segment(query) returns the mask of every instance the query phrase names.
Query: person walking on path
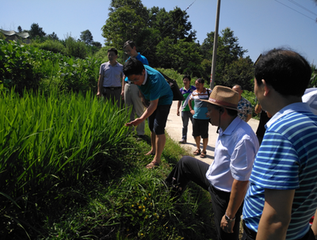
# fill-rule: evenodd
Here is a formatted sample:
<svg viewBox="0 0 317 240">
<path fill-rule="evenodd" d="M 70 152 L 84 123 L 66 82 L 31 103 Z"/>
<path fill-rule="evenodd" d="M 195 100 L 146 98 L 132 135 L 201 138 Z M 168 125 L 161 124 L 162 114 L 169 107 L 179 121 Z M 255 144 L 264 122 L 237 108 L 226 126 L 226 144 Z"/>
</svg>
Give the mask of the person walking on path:
<svg viewBox="0 0 317 240">
<path fill-rule="evenodd" d="M 190 97 L 188 105 L 191 113 L 193 117 L 193 136 L 195 139 L 197 149 L 192 153 L 195 155 L 200 155 L 201 159 L 206 157 L 206 152 L 208 141 L 208 133 L 209 117 L 205 116 L 208 111 L 207 107 L 207 103 L 200 100 L 204 100 L 208 99 L 211 90 L 204 87 L 204 80 L 200 78 L 195 81 L 196 90 L 193 91 Z M 203 140 L 203 150 L 201 151 L 200 147 L 200 143 L 201 137 Z M 192 108 L 192 102 L 194 102 L 194 108 Z"/>
<path fill-rule="evenodd" d="M 180 88 L 180 91 L 184 98 L 184 100 L 182 101 L 178 101 L 177 110 L 177 116 L 179 116 L 181 111 L 181 115 L 183 125 L 182 132 L 182 137 L 181 141 L 178 142 L 184 144 L 187 142 L 187 137 L 188 125 L 189 119 L 190 119 L 192 123 L 192 115 L 190 112 L 189 106 L 188 105 L 191 93 L 195 90 L 197 90 L 195 86 L 190 85 L 191 77 L 187 75 L 183 76 L 183 81 L 184 87 Z M 192 108 L 194 107 L 193 100 L 192 102 Z M 181 106 L 181 110 L 180 112 L 179 110 Z"/>
<path fill-rule="evenodd" d="M 309 220 L 315 213 L 317 206 L 317 127 L 317 116 L 313 114 L 308 105 L 302 102 L 302 97 L 311 77 L 311 68 L 308 62 L 300 55 L 294 51 L 282 49 L 274 49 L 261 56 L 255 67 L 254 92 L 263 109 L 272 114 L 272 118 L 266 123 L 266 131 L 261 145 L 255 160 L 250 178 L 250 184 L 245 198 L 243 210 L 244 228 L 244 234 L 243 239 L 251 240 L 278 239 L 298 239 L 302 240 L 314 239 L 314 235 L 309 224 Z"/>
<path fill-rule="evenodd" d="M 133 121 L 135 118 L 135 114 L 139 117 L 143 114 L 144 110 L 144 107 L 141 100 L 142 96 L 137 85 L 133 84 L 129 81 L 128 77 L 125 76 L 122 80 L 122 90 L 121 94 L 124 98 L 125 105 L 129 108 L 133 108 L 131 110 L 130 121 Z M 135 43 L 133 41 L 129 40 L 124 43 L 124 44 L 123 48 L 125 52 L 130 57 L 127 59 L 134 58 L 135 58 L 140 61 L 145 65 L 149 65 L 147 58 L 137 52 Z M 140 139 L 144 136 L 145 122 L 141 122 L 136 128 L 137 135 Z"/>
<path fill-rule="evenodd" d="M 208 112 L 208 116 L 212 125 L 218 126 L 219 134 L 216 143 L 214 155 L 214 160 L 211 165 L 192 157 L 185 156 L 179 161 L 165 180 L 166 184 L 171 187 L 172 196 L 179 197 L 185 189 L 189 181 L 193 181 L 211 194 L 212 207 L 214 212 L 214 219 L 218 240 L 238 240 L 239 236 L 239 227 L 243 201 L 248 185 L 248 180 L 251 173 L 253 162 L 259 146 L 257 138 L 250 125 L 240 119 L 237 115 L 238 93 L 227 87 L 217 85 L 214 88 L 208 100 L 202 100 L 207 104 Z"/>
<path fill-rule="evenodd" d="M 104 63 L 100 66 L 98 83 L 97 96 L 99 96 L 103 95 L 106 100 L 109 100 L 113 102 L 113 103 L 116 102 L 118 107 L 120 107 L 121 103 L 121 81 L 123 78 L 123 65 L 119 63 L 116 61 L 118 56 L 117 57 L 118 51 L 114 48 L 110 48 L 107 54 L 109 61 Z"/>
<path fill-rule="evenodd" d="M 238 116 L 243 120 L 247 122 L 251 119 L 252 115 L 252 112 L 253 108 L 251 104 L 247 99 L 243 98 L 241 94 L 242 94 L 243 90 L 242 90 L 241 86 L 236 84 L 231 88 L 239 93 L 238 114 Z"/>
<path fill-rule="evenodd" d="M 126 124 L 126 126 L 136 126 L 143 122 L 148 118 L 148 122 L 151 133 L 151 150 L 146 155 L 154 155 L 153 161 L 146 166 L 148 168 L 153 168 L 157 166 L 161 163 L 161 156 L 166 142 L 165 129 L 166 123 L 172 102 L 173 98 L 173 93 L 169 85 L 163 76 L 156 70 L 147 65 L 143 65 L 140 61 L 134 58 L 130 58 L 125 63 L 123 67 L 124 73 L 133 84 L 137 85 L 144 96 L 146 100 L 150 100 L 150 105 L 140 117 Z"/>
</svg>

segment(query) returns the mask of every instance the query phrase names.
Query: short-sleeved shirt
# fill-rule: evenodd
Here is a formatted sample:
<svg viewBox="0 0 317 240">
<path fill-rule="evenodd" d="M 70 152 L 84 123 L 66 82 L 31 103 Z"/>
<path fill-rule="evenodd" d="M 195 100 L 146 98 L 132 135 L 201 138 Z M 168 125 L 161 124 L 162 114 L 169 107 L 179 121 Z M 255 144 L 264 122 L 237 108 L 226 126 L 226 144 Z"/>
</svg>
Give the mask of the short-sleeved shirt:
<svg viewBox="0 0 317 240">
<path fill-rule="evenodd" d="M 313 114 L 305 103 L 295 103 L 287 106 L 282 109 L 271 118 L 266 125 L 267 128 L 261 145 L 255 160 L 250 179 L 250 185 L 246 195 L 243 210 L 243 216 L 247 227 L 257 232 L 265 201 L 264 193 L 265 189 L 282 190 L 295 190 L 295 194 L 292 205 L 291 220 L 287 232 L 286 239 L 300 239 L 309 229 L 309 219 L 313 216 L 317 206 L 317 116 Z"/>
<path fill-rule="evenodd" d="M 231 190 L 234 179 L 241 181 L 248 181 L 249 177 L 250 177 L 254 160 L 259 147 L 258 139 L 249 124 L 248 124 L 237 116 L 224 131 L 220 127 L 218 137 L 215 145 L 214 160 L 206 173 L 206 177 L 213 186 L 219 190 L 226 192 L 231 192 Z"/>
<path fill-rule="evenodd" d="M 206 91 L 201 93 L 200 93 L 196 90 L 193 91 L 190 97 L 190 101 L 194 101 L 194 109 L 195 113 L 192 117 L 196 119 L 200 119 L 204 120 L 209 119 L 206 115 L 206 114 L 208 111 L 207 107 L 207 103 L 200 100 L 208 100 L 211 90 L 210 89 L 206 89 Z"/>
<path fill-rule="evenodd" d="M 152 101 L 158 99 L 159 99 L 158 105 L 171 105 L 172 103 L 173 97 L 173 93 L 169 85 L 165 79 L 161 74 L 161 73 L 147 65 L 143 65 L 146 71 L 147 76 L 144 82 L 144 85 L 138 86 L 140 90 L 144 96 L 146 100 Z"/>
<path fill-rule="evenodd" d="M 138 54 L 135 58 L 143 63 L 143 65 L 149 65 L 149 63 L 146 57 L 142 55 L 139 53 Z M 129 82 L 129 81 L 128 77 L 125 77 L 125 82 Z M 126 61 L 131 58 L 130 56 Z"/>
<path fill-rule="evenodd" d="M 118 62 L 115 66 L 111 66 L 110 61 L 102 64 L 101 64 L 99 72 L 99 75 L 101 75 L 103 83 L 103 87 L 121 87 L 121 83 L 123 75 L 124 75 L 123 70 L 123 65 L 119 63 Z"/>
<path fill-rule="evenodd" d="M 238 115 L 242 120 L 246 121 L 249 114 L 252 114 L 253 107 L 252 107 L 251 103 L 247 100 L 244 98 L 242 96 L 238 103 L 237 110 L 238 108 Z"/>
<path fill-rule="evenodd" d="M 196 90 L 196 87 L 194 86 L 190 86 L 188 90 L 187 91 L 184 87 L 180 88 L 180 91 L 184 98 L 184 100 L 182 102 L 182 106 L 183 106 L 185 102 L 186 107 L 185 105 L 182 109 L 182 111 L 190 111 L 188 104 L 188 99 L 186 102 L 187 97 L 195 90 Z M 192 108 L 194 108 L 194 101 L 192 101 Z"/>
</svg>

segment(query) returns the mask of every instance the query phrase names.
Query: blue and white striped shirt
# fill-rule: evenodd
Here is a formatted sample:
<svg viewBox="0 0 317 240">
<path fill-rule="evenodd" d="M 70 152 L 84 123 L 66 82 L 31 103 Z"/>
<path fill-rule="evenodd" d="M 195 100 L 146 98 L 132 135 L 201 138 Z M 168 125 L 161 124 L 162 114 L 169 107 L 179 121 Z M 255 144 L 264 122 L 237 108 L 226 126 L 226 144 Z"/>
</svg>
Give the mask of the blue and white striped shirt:
<svg viewBox="0 0 317 240">
<path fill-rule="evenodd" d="M 295 103 L 285 107 L 273 116 L 271 120 L 267 123 L 267 129 L 262 143 L 256 157 L 250 179 L 250 185 L 246 195 L 243 210 L 243 217 L 248 228 L 257 232 L 265 201 L 264 194 L 264 189 L 287 190 L 295 190 L 295 195 L 293 201 L 291 217 L 291 221 L 288 228 L 286 239 L 296 239 L 300 238 L 306 234 L 309 228 L 309 219 L 313 216 L 317 206 L 317 116 L 312 113 L 306 104 L 300 103 Z"/>
</svg>

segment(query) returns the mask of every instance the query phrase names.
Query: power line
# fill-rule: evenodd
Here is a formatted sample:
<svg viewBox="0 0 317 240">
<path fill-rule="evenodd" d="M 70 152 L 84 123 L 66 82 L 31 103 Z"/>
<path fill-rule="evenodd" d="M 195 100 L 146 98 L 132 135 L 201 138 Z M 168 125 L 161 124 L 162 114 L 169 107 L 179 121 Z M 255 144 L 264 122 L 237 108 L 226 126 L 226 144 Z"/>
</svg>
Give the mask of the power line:
<svg viewBox="0 0 317 240">
<path fill-rule="evenodd" d="M 317 21 L 317 19 L 314 19 L 306 15 L 291 7 L 277 0 L 274 0 L 277 2 L 291 9 L 304 16 L 314 21 Z"/>
<path fill-rule="evenodd" d="M 311 11 L 300 4 L 293 1 L 294 0 L 288 0 L 291 2 L 296 5 L 309 12 L 316 16 L 317 16 L 317 14 Z"/>
</svg>

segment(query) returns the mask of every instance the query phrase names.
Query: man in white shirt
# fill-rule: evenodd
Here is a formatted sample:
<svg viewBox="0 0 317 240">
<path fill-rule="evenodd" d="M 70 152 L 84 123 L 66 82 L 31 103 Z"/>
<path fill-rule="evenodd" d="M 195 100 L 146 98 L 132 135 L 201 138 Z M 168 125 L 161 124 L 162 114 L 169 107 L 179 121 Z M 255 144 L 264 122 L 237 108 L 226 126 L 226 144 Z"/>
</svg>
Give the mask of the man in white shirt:
<svg viewBox="0 0 317 240">
<path fill-rule="evenodd" d="M 237 116 L 237 107 L 239 99 L 238 93 L 230 88 L 218 85 L 213 89 L 208 100 L 201 100 L 208 103 L 208 115 L 212 125 L 218 126 L 219 135 L 216 143 L 213 162 L 210 166 L 206 163 L 194 158 L 187 156 L 183 157 L 177 164 L 167 178 L 166 183 L 172 186 L 172 193 L 178 195 L 182 193 L 189 181 L 193 181 L 204 189 L 209 191 L 211 195 L 214 218 L 218 239 L 238 240 L 239 236 L 239 225 L 243 200 L 248 187 L 248 182 L 251 172 L 254 159 L 259 147 L 258 140 L 251 127 L 244 121 Z"/>
</svg>

